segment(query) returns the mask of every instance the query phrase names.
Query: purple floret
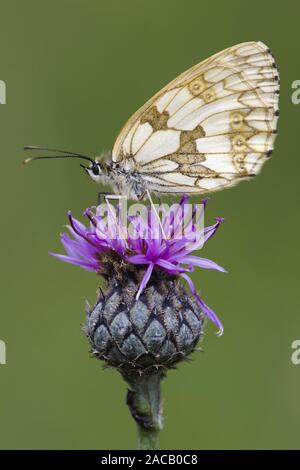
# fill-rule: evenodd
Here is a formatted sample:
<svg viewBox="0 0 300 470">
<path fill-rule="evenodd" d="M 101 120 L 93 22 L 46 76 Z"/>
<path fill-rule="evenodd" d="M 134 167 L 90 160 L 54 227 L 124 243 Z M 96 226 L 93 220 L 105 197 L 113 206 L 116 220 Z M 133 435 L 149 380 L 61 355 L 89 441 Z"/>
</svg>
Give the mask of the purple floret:
<svg viewBox="0 0 300 470">
<path fill-rule="evenodd" d="M 68 229 L 72 237 L 65 233 L 61 235 L 61 240 L 67 255 L 50 253 L 54 256 L 64 261 L 101 274 L 103 270 L 101 259 L 104 254 L 115 252 L 124 262 L 134 265 L 145 266 L 145 272 L 137 294 L 137 299 L 147 285 L 155 268 L 160 269 L 171 275 L 180 276 L 185 279 L 195 299 L 208 318 L 217 325 L 219 334 L 223 334 L 223 326 L 214 312 L 206 305 L 197 292 L 192 279 L 187 275 L 197 267 L 225 272 L 225 269 L 211 260 L 191 254 L 201 248 L 215 233 L 223 220 L 222 218 L 216 218 L 215 224 L 204 228 L 195 227 L 193 212 L 187 220 L 185 216 L 185 207 L 189 199 L 185 194 L 176 208 L 172 207 L 159 218 L 152 206 L 144 207 L 144 212 L 128 217 L 129 229 L 120 227 L 118 223 L 118 214 L 115 207 L 109 204 L 106 219 L 95 211 L 87 209 L 84 214 L 91 221 L 88 228 L 73 217 L 70 211 L 68 215 L 70 223 Z M 203 219 L 207 200 L 201 201 L 202 210 L 200 215 Z M 184 235 L 180 233 L 184 222 Z"/>
</svg>

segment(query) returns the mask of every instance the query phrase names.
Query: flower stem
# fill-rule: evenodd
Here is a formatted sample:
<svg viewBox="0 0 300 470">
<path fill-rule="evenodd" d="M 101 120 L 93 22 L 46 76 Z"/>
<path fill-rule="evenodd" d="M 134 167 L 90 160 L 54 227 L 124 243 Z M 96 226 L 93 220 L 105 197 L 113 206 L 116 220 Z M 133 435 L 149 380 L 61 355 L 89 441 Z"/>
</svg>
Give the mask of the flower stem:
<svg viewBox="0 0 300 470">
<path fill-rule="evenodd" d="M 163 377 L 161 373 L 155 373 L 157 374 L 145 375 L 135 378 L 134 380 L 126 378 L 130 385 L 132 390 L 128 390 L 127 401 L 131 413 L 137 424 L 138 430 L 138 449 L 147 450 L 153 450 L 158 448 L 158 438 L 159 432 L 162 428 L 163 417 L 162 414 L 162 407 L 160 389 L 160 382 Z"/>
</svg>

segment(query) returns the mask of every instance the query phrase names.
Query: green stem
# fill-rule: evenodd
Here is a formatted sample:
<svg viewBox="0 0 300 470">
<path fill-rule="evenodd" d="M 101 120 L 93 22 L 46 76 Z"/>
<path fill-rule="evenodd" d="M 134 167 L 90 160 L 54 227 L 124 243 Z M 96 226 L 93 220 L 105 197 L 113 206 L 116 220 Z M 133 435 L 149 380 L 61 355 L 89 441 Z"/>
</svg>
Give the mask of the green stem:
<svg viewBox="0 0 300 470">
<path fill-rule="evenodd" d="M 159 432 L 162 428 L 162 423 L 163 419 L 162 414 L 162 409 L 160 389 L 160 382 L 163 376 L 159 373 L 142 376 L 129 381 L 132 389 L 128 391 L 127 402 L 132 415 L 137 424 L 138 430 L 138 449 L 149 450 L 153 450 L 158 448 L 158 438 Z"/>
</svg>

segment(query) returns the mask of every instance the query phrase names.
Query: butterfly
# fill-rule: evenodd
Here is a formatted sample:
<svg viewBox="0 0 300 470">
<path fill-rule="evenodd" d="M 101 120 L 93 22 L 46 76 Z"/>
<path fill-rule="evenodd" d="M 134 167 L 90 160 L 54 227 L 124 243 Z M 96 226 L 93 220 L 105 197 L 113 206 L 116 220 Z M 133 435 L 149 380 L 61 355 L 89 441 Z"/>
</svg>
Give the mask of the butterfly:
<svg viewBox="0 0 300 470">
<path fill-rule="evenodd" d="M 91 178 L 98 183 L 109 183 L 116 194 L 122 194 L 136 200 L 141 200 L 153 193 L 160 194 L 202 194 L 230 187 L 241 181 L 245 181 L 258 174 L 264 162 L 271 156 L 277 131 L 276 127 L 279 114 L 279 73 L 270 49 L 261 42 L 246 42 L 229 48 L 212 56 L 189 69 L 163 88 L 133 114 L 121 130 L 110 153 L 94 159 L 85 155 L 57 150 L 62 154 L 45 158 L 62 158 L 69 157 L 82 158 L 90 161 L 88 166 L 81 165 Z M 41 157 L 32 157 L 25 160 L 27 162 Z M 26 149 L 36 149 L 39 147 L 26 147 Z"/>
</svg>

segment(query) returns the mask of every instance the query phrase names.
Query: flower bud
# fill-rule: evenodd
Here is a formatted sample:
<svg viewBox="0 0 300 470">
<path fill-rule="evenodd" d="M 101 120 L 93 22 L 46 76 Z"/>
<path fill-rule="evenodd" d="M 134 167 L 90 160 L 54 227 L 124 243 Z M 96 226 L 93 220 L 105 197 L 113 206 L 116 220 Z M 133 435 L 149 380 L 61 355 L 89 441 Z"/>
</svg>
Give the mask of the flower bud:
<svg viewBox="0 0 300 470">
<path fill-rule="evenodd" d="M 185 290 L 179 280 L 173 276 L 167 275 L 159 270 L 154 270 L 147 286 L 137 301 L 136 297 L 140 284 L 139 278 L 144 274 L 143 270 L 135 268 L 135 270 L 125 269 L 115 276 L 108 278 L 105 291 L 101 293 L 95 306 L 88 311 L 87 320 L 84 329 L 91 343 L 93 356 L 106 361 L 107 365 L 119 369 L 126 378 L 136 374 L 153 373 L 159 370 L 164 371 L 175 366 L 175 364 L 184 359 L 193 351 L 203 332 L 205 316 L 198 305 Z"/>
</svg>

